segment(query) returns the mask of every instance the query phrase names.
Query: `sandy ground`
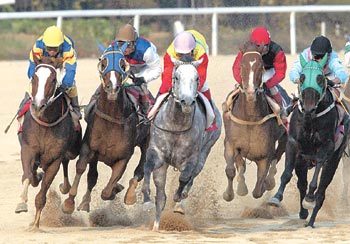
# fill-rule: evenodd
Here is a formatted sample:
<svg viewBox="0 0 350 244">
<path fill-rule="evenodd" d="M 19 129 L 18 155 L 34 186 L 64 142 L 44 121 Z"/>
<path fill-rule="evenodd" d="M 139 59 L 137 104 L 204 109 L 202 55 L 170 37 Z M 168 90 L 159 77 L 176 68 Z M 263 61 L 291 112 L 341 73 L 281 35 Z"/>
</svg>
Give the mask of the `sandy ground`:
<svg viewBox="0 0 350 244">
<path fill-rule="evenodd" d="M 58 174 L 48 195 L 48 201 L 43 213 L 40 231 L 35 233 L 28 231 L 28 226 L 34 219 L 35 210 L 34 198 L 39 188 L 29 188 L 29 212 L 20 214 L 14 212 L 22 189 L 21 180 L 22 171 L 20 157 L 20 149 L 16 134 L 16 121 L 7 134 L 1 134 L 0 141 L 0 217 L 0 242 L 5 243 L 92 243 L 112 242 L 117 243 L 184 243 L 230 243 L 350 243 L 350 211 L 339 202 L 342 187 L 341 180 L 341 165 L 327 193 L 326 201 L 318 216 L 315 229 L 303 228 L 305 221 L 298 220 L 298 208 L 299 196 L 296 190 L 296 181 L 295 176 L 287 187 L 283 204 L 289 215 L 270 219 L 242 217 L 249 215 L 251 209 L 258 207 L 276 191 L 268 192 L 260 199 L 255 200 L 251 193 L 256 180 L 256 166 L 248 161 L 246 177 L 250 194 L 244 197 L 235 196 L 233 202 L 227 203 L 221 198 L 226 186 L 225 163 L 223 155 L 224 149 L 223 144 L 224 132 L 212 150 L 203 171 L 196 180 L 190 196 L 186 203 L 186 217 L 166 213 L 164 222 L 168 229 L 153 233 L 150 228 L 155 213 L 142 212 L 142 198 L 140 194 L 137 203 L 133 206 L 125 206 L 122 202 L 125 190 L 113 201 L 103 202 L 100 197 L 101 191 L 107 182 L 111 172 L 103 163 L 99 164 L 99 180 L 92 194 L 91 213 L 75 212 L 71 217 L 60 212 L 60 202 L 66 198 L 57 191 L 63 177 L 62 169 Z M 4 61 L 0 63 L 1 76 L 0 115 L 1 130 L 4 130 L 14 115 L 28 85 L 28 81 L 26 77 L 27 61 L 8 62 Z M 210 59 L 208 78 L 214 99 L 219 107 L 233 86 L 231 68 L 234 56 L 220 56 Z M 80 60 L 78 64 L 77 79 L 81 103 L 85 105 L 99 83 L 96 66 L 98 60 Z M 168 206 L 172 205 L 172 195 L 177 185 L 177 173 L 170 168 L 167 184 L 168 198 Z M 121 182 L 126 187 L 138 160 L 139 152 L 137 149 Z M 86 172 L 80 186 L 77 198 L 78 205 L 86 189 Z M 159 79 L 150 84 L 150 88 L 155 95 L 160 84 Z M 75 162 L 70 162 L 70 179 L 72 182 L 75 172 Z M 289 92 L 293 92 L 295 88 L 287 80 L 282 83 Z M 284 162 L 284 157 L 280 163 L 276 179 L 278 185 Z M 288 57 L 288 64 L 292 63 L 294 57 Z M 171 229 L 179 230 L 190 229 L 182 232 L 171 231 Z"/>
</svg>

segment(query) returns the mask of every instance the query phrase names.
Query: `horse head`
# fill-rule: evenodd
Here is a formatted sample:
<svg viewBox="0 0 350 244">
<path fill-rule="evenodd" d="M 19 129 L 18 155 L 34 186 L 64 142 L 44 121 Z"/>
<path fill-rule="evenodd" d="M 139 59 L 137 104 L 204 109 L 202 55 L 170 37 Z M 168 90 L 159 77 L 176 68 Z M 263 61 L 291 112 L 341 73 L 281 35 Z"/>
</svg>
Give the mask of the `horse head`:
<svg viewBox="0 0 350 244">
<path fill-rule="evenodd" d="M 261 52 L 259 52 L 254 44 L 249 42 L 245 44 L 245 45 L 242 51 L 243 55 L 241 62 L 241 74 L 242 82 L 241 84 L 243 92 L 246 96 L 248 100 L 256 100 L 256 93 L 262 91 L 262 76 L 264 69 L 262 57 Z"/>
<path fill-rule="evenodd" d="M 315 115 L 317 107 L 322 100 L 325 95 L 326 91 L 327 83 L 326 79 L 323 73 L 323 68 L 327 61 L 327 53 L 322 59 L 322 60 L 318 62 L 314 60 L 306 61 L 302 55 L 300 55 L 300 61 L 302 68 L 300 79 L 299 90 L 300 104 L 303 112 L 307 115 Z"/>
<path fill-rule="evenodd" d="M 31 85 L 32 107 L 34 111 L 39 114 L 43 112 L 50 103 L 55 100 L 55 96 L 57 85 L 57 69 L 61 69 L 63 62 L 61 58 L 42 57 L 40 60 L 33 52 L 33 57 L 35 65 L 35 72 L 32 78 Z"/>
<path fill-rule="evenodd" d="M 99 59 L 98 68 L 102 85 L 103 90 L 107 93 L 107 100 L 116 100 L 118 94 L 122 87 L 123 83 L 128 77 L 127 73 L 127 69 L 128 65 L 123 53 L 127 47 L 127 42 L 121 48 L 117 48 L 113 45 L 109 46 L 105 51 Z"/>
<path fill-rule="evenodd" d="M 171 94 L 175 99 L 176 102 L 180 104 L 183 112 L 186 113 L 191 113 L 191 106 L 195 103 L 197 95 L 197 91 L 199 84 L 199 76 L 196 67 L 201 64 L 203 60 L 201 59 L 196 61 L 186 61 L 172 60 L 175 66 L 173 77 L 173 84 Z"/>
</svg>

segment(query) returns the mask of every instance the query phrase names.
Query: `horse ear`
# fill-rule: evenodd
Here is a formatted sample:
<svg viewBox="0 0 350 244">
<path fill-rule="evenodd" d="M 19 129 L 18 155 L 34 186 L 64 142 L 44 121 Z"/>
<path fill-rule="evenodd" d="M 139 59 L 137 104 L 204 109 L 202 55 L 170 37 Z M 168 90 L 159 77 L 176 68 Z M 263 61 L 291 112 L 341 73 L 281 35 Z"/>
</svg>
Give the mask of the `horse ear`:
<svg viewBox="0 0 350 244">
<path fill-rule="evenodd" d="M 41 61 L 37 55 L 35 54 L 33 50 L 31 50 L 34 63 L 37 65 L 41 63 Z"/>
<path fill-rule="evenodd" d="M 194 65 L 196 67 L 197 67 L 203 62 L 203 58 L 200 59 L 196 61 L 191 62 L 193 66 Z"/>
<path fill-rule="evenodd" d="M 319 86 L 324 87 L 325 81 L 325 77 L 322 75 L 318 75 L 316 79 Z"/>
<path fill-rule="evenodd" d="M 124 72 L 128 72 L 130 69 L 130 65 L 125 59 L 121 59 L 120 61 L 120 65 Z"/>
<path fill-rule="evenodd" d="M 62 67 L 63 63 L 63 58 L 54 58 L 52 59 L 51 60 L 51 61 L 53 65 L 56 69 L 60 69 Z"/>
<path fill-rule="evenodd" d="M 321 66 L 322 67 L 324 67 L 327 62 L 328 57 L 328 53 L 326 53 L 319 63 Z"/>
<path fill-rule="evenodd" d="M 127 48 L 129 43 L 128 42 L 124 42 L 124 43 L 120 48 L 120 49 L 122 52 L 123 54 L 125 52 L 126 48 Z"/>
<path fill-rule="evenodd" d="M 302 68 L 307 64 L 307 62 L 302 54 L 300 54 L 299 57 Z"/>
<path fill-rule="evenodd" d="M 183 62 L 181 62 L 181 61 L 176 59 L 176 58 L 171 57 L 171 60 L 174 65 L 177 66 L 181 65 Z"/>
<path fill-rule="evenodd" d="M 106 58 L 102 58 L 102 60 L 100 57 L 100 61 L 98 63 L 97 67 L 100 74 L 102 74 L 105 70 L 107 66 L 107 60 Z"/>
</svg>

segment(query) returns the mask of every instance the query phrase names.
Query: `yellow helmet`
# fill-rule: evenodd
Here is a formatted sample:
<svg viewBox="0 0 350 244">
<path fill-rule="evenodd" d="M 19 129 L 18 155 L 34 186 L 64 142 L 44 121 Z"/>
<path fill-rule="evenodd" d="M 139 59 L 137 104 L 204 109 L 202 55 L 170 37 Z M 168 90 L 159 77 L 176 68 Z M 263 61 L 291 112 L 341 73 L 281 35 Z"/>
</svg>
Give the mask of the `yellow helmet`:
<svg viewBox="0 0 350 244">
<path fill-rule="evenodd" d="M 59 47 L 64 41 L 64 36 L 61 30 L 61 29 L 56 26 L 49 26 L 45 31 L 43 35 L 43 41 L 46 47 Z"/>
<path fill-rule="evenodd" d="M 134 27 L 130 24 L 127 24 L 123 26 L 118 30 L 118 32 L 116 36 L 116 40 L 119 41 L 136 41 L 137 37 L 137 34 Z"/>
</svg>

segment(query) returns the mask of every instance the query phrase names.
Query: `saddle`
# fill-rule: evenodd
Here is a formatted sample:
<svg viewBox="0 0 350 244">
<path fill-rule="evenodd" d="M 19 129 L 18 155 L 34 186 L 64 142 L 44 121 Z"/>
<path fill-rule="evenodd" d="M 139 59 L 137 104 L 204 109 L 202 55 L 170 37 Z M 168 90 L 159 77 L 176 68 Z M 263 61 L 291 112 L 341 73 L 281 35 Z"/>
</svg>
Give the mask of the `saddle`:
<svg viewBox="0 0 350 244">
<path fill-rule="evenodd" d="M 231 111 L 235 101 L 236 101 L 240 92 L 240 90 L 237 85 L 236 89 L 235 89 L 229 93 L 222 105 L 223 114 L 224 113 Z M 281 125 L 283 124 L 280 114 L 281 116 L 281 109 L 279 105 L 270 97 L 268 95 L 264 94 L 268 103 L 268 104 L 272 111 L 275 115 L 279 125 Z"/>
</svg>

